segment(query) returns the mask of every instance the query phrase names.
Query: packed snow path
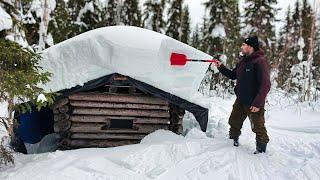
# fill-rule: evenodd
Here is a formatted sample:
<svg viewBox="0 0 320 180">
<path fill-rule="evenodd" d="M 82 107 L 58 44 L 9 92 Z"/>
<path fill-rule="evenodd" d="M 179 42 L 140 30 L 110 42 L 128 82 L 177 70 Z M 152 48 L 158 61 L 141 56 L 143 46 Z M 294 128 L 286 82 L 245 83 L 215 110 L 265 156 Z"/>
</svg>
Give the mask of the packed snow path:
<svg viewBox="0 0 320 180">
<path fill-rule="evenodd" d="M 186 136 L 179 136 L 167 131 L 158 131 L 144 138 L 141 144 L 105 149 L 83 149 L 71 151 L 61 151 L 36 155 L 25 155 L 19 154 L 15 155 L 16 166 L 0 172 L 0 179 L 40 179 L 78 179 L 82 180 L 93 179 L 155 179 L 159 180 L 178 179 L 184 180 L 189 179 L 240 179 L 244 180 L 259 179 L 277 179 L 318 180 L 320 176 L 320 113 L 314 109 L 319 109 L 319 105 L 315 105 L 313 111 L 311 107 L 278 100 L 270 101 L 267 107 L 266 124 L 270 140 L 265 154 L 254 155 L 255 145 L 255 136 L 250 129 L 250 122 L 246 120 L 243 128 L 239 147 L 232 147 L 232 141 L 227 138 L 228 127 L 227 121 L 234 99 L 230 98 L 225 99 L 217 98 L 203 98 L 207 103 L 211 104 L 209 125 L 207 136 L 196 127 L 196 121 L 188 113 L 185 118 L 185 127 L 191 129 Z"/>
</svg>

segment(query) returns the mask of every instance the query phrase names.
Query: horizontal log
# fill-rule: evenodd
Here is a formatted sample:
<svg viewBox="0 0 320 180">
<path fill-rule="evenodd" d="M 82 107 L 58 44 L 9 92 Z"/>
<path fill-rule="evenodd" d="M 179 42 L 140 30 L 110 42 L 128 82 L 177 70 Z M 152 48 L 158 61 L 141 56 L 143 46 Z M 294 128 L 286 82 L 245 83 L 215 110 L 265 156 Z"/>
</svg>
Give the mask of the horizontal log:
<svg viewBox="0 0 320 180">
<path fill-rule="evenodd" d="M 71 140 L 67 138 L 63 139 L 61 139 L 61 140 L 58 144 L 59 149 L 65 150 L 66 149 L 70 149 Z"/>
<path fill-rule="evenodd" d="M 102 115 L 121 116 L 127 116 L 146 117 L 154 117 L 169 118 L 170 116 L 169 112 L 168 111 L 160 110 L 135 110 L 129 109 L 131 110 L 125 109 L 113 109 L 95 108 L 76 108 L 73 110 L 73 114 L 77 114 L 96 115 Z"/>
<path fill-rule="evenodd" d="M 54 104 L 50 107 L 54 110 L 55 110 L 62 106 L 67 104 L 69 101 L 69 99 L 68 98 L 65 98 L 61 99 L 53 103 Z"/>
<path fill-rule="evenodd" d="M 121 141 L 117 140 L 118 141 L 106 140 L 70 140 L 70 145 L 68 146 L 75 148 L 81 148 L 98 147 L 102 148 L 109 147 L 113 147 L 125 145 L 136 144 L 141 142 L 138 140 L 125 140 Z"/>
<path fill-rule="evenodd" d="M 169 110 L 169 106 L 165 105 L 161 105 L 143 104 L 139 104 L 121 103 L 101 102 L 83 101 L 77 101 L 71 100 L 70 103 L 72 106 L 81 107 L 88 107 L 113 108 L 133 109 L 148 109 L 165 110 Z"/>
<path fill-rule="evenodd" d="M 68 120 L 63 120 L 65 121 L 58 121 L 54 123 L 54 132 L 61 132 L 69 130 L 72 124 L 72 122 Z"/>
<path fill-rule="evenodd" d="M 61 113 L 67 113 L 69 110 L 69 106 L 65 105 L 64 105 L 60 107 L 59 106 L 58 111 Z"/>
<path fill-rule="evenodd" d="M 141 95 L 137 96 L 122 94 L 117 94 L 99 93 L 80 93 L 69 96 L 70 101 L 71 100 L 88 101 L 108 102 L 115 102 L 128 103 L 147 104 L 153 104 L 164 105 L 168 105 L 168 102 L 158 98 L 147 96 L 143 96 Z"/>
<path fill-rule="evenodd" d="M 168 118 L 153 118 L 133 117 L 128 117 L 110 116 L 103 116 L 81 115 L 71 115 L 70 120 L 70 121 L 74 122 L 85 123 L 105 123 L 110 120 L 133 120 L 133 123 L 136 124 L 170 124 L 170 122 Z"/>
<path fill-rule="evenodd" d="M 96 134 L 82 133 L 75 133 L 71 135 L 71 139 L 99 139 L 112 140 L 110 139 L 117 140 L 140 140 L 146 136 L 146 133 L 145 135 L 135 134 L 100 134 L 94 133 Z"/>
<path fill-rule="evenodd" d="M 59 113 L 58 109 L 52 109 L 54 115 L 55 114 L 59 114 L 60 112 Z"/>
<path fill-rule="evenodd" d="M 133 129 L 117 129 L 109 128 L 105 129 L 106 127 L 106 125 L 104 124 L 90 123 L 73 123 L 70 129 L 70 132 L 75 133 L 115 133 L 119 134 L 120 133 L 137 134 L 142 134 L 154 132 L 155 130 L 162 129 L 168 130 L 170 126 L 166 125 L 155 125 L 137 124 L 133 124 Z"/>
<path fill-rule="evenodd" d="M 60 139 L 63 139 L 70 138 L 72 133 L 69 131 L 63 131 L 58 133 L 60 137 Z"/>
<path fill-rule="evenodd" d="M 70 118 L 69 114 L 63 113 L 61 114 L 54 114 L 54 120 L 55 122 L 60 121 L 64 121 L 69 119 Z"/>
</svg>

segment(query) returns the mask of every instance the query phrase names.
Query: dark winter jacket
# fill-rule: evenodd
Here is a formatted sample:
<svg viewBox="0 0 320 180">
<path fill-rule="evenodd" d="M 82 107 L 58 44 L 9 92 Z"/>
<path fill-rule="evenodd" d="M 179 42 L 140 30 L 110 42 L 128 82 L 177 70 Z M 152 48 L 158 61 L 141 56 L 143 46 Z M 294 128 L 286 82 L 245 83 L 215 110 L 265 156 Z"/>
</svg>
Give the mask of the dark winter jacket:
<svg viewBox="0 0 320 180">
<path fill-rule="evenodd" d="M 241 103 L 245 105 L 258 107 L 259 108 L 264 107 L 266 97 L 269 91 L 271 86 L 270 77 L 270 66 L 265 56 L 264 52 L 260 48 L 260 50 L 254 52 L 248 56 L 241 57 L 240 60 L 234 69 L 232 70 L 227 69 L 223 64 L 218 68 L 221 73 L 229 78 L 233 80 L 237 80 L 235 91 L 236 94 Z"/>
</svg>

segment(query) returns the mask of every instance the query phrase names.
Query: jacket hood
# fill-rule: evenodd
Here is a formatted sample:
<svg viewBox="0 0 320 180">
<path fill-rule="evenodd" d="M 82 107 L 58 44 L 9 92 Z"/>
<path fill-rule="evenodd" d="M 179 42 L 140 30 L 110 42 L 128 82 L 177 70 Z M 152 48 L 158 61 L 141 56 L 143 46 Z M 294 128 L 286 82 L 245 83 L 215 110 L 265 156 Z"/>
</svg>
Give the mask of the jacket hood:
<svg viewBox="0 0 320 180">
<path fill-rule="evenodd" d="M 248 61 L 255 61 L 261 58 L 261 57 L 265 57 L 265 55 L 264 51 L 260 48 L 258 51 L 254 51 L 251 55 L 247 56 L 244 56 L 244 59 Z"/>
<path fill-rule="evenodd" d="M 250 57 L 252 59 L 256 59 L 257 58 L 265 55 L 264 51 L 260 48 L 258 51 L 254 51 L 251 55 L 247 56 Z"/>
</svg>

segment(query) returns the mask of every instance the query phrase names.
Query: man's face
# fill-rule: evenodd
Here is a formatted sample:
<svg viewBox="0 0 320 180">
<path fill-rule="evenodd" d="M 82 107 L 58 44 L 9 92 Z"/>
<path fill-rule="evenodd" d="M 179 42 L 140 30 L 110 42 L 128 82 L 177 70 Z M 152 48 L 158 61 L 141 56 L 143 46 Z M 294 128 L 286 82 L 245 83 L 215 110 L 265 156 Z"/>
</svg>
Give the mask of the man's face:
<svg viewBox="0 0 320 180">
<path fill-rule="evenodd" d="M 246 55 L 250 55 L 253 51 L 253 47 L 250 46 L 245 43 L 242 43 L 241 50 L 242 53 Z"/>
</svg>

